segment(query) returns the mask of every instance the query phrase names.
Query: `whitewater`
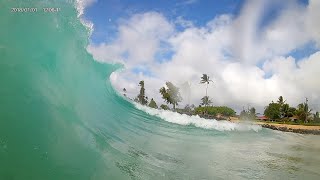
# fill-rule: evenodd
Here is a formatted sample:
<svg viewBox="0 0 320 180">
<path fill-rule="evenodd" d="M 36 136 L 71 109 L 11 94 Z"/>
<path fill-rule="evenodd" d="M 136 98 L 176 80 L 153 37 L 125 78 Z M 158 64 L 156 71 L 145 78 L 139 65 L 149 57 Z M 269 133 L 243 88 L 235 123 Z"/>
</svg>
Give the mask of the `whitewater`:
<svg viewBox="0 0 320 180">
<path fill-rule="evenodd" d="M 100 64 L 86 51 L 93 25 L 80 19 L 83 7 L 76 1 L 49 1 L 27 0 L 23 1 L 1 0 L 0 5 L 0 171 L 0 179 L 53 179 L 79 180 L 87 179 L 238 179 L 320 179 L 320 141 L 319 136 L 288 133 L 274 131 L 250 124 L 238 124 L 225 121 L 208 120 L 195 116 L 182 115 L 174 112 L 153 109 L 134 103 L 122 96 L 112 87 L 109 78 L 112 73 L 122 68 L 122 64 Z M 39 12 L 11 12 L 12 7 L 37 7 Z M 62 9 L 57 13 L 46 13 L 40 10 L 45 7 L 58 7 Z"/>
</svg>

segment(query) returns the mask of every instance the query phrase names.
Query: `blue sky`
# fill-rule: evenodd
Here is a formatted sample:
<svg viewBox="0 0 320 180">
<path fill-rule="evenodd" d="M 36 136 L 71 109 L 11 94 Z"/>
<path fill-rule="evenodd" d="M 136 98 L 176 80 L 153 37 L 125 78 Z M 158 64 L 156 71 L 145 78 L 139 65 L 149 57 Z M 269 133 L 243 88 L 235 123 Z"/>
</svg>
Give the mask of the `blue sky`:
<svg viewBox="0 0 320 180">
<path fill-rule="evenodd" d="M 177 0 L 167 1 L 133 0 L 99 0 L 85 10 L 85 18 L 91 21 L 94 25 L 94 31 L 91 37 L 92 43 L 97 44 L 105 42 L 112 42 L 117 34 L 117 24 L 123 19 L 128 18 L 134 14 L 152 11 L 158 12 L 162 14 L 171 21 L 175 21 L 179 16 L 191 22 L 196 26 L 205 26 L 205 24 L 217 16 L 223 14 L 231 14 L 234 16 L 238 16 L 245 1 L 246 0 Z M 276 18 L 285 7 L 287 1 L 275 1 L 275 3 L 271 3 L 269 7 L 266 7 L 267 10 L 264 14 L 260 22 L 259 27 L 262 29 Z M 313 43 L 309 43 L 304 46 L 297 49 L 287 54 L 287 56 L 292 56 L 299 60 L 317 51 L 317 49 Z M 298 3 L 304 6 L 308 6 L 308 0 L 298 0 Z M 163 58 L 159 58 L 159 61 L 163 61 Z M 177 27 L 177 29 L 184 30 L 180 27 Z M 167 54 L 172 55 L 169 51 Z M 168 57 L 163 55 L 161 56 Z"/>
<path fill-rule="evenodd" d="M 130 17 L 132 14 L 148 12 L 149 11 L 154 11 L 159 12 L 169 19 L 174 21 L 178 17 L 180 16 L 187 20 L 191 21 L 197 26 L 204 26 L 208 21 L 212 20 L 215 16 L 227 13 L 237 15 L 240 10 L 244 0 L 174 0 L 166 1 L 144 0 L 99 0 L 95 3 L 86 9 L 85 17 L 89 20 L 93 22 L 95 26 L 95 30 L 91 38 L 94 43 L 100 43 L 105 41 L 112 40 L 112 35 L 113 37 L 116 30 L 117 22 L 121 19 Z"/>
</svg>

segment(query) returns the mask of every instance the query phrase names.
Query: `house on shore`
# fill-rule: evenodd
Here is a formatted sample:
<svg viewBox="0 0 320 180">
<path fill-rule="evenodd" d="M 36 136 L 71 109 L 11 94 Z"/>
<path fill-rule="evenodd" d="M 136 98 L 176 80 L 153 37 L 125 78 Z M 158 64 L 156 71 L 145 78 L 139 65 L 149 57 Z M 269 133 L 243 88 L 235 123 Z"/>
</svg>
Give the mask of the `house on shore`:
<svg viewBox="0 0 320 180">
<path fill-rule="evenodd" d="M 263 116 L 257 116 L 256 119 L 262 121 L 268 121 L 270 119 L 266 116 L 262 115 Z"/>
</svg>

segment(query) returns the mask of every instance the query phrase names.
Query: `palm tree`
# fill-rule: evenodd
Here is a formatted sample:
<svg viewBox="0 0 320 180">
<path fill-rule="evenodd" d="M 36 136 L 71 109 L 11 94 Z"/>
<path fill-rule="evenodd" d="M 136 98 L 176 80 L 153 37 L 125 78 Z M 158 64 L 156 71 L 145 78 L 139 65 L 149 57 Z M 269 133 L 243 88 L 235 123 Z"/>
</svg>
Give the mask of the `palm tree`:
<svg viewBox="0 0 320 180">
<path fill-rule="evenodd" d="M 289 112 L 290 108 L 289 104 L 285 103 L 287 104 L 283 104 L 282 108 L 281 106 L 281 111 L 282 117 L 286 117 L 286 119 L 289 115 Z"/>
<path fill-rule="evenodd" d="M 139 83 L 140 89 L 140 91 L 137 97 L 138 101 L 143 105 L 146 105 L 148 102 L 148 100 L 145 95 L 145 90 L 144 85 L 145 85 L 143 80 L 142 79 Z"/>
<path fill-rule="evenodd" d="M 173 105 L 173 107 L 174 111 L 177 104 L 182 101 L 182 98 L 179 91 L 179 88 L 178 88 L 170 82 L 166 82 L 166 85 L 167 89 L 164 87 L 160 88 L 160 90 L 159 91 L 162 96 L 162 97 L 167 104 L 169 104 L 168 103 Z"/>
<path fill-rule="evenodd" d="M 201 83 L 202 84 L 206 84 L 206 97 L 207 95 L 207 91 L 209 83 L 212 82 L 213 84 L 213 82 L 207 74 L 203 74 L 201 78 L 200 84 Z"/>
<path fill-rule="evenodd" d="M 204 107 L 206 107 L 212 103 L 212 102 L 209 97 L 210 96 L 205 96 L 201 99 L 202 101 L 202 103 L 201 104 L 206 106 Z"/>
<path fill-rule="evenodd" d="M 124 94 L 122 95 L 126 96 L 126 92 L 127 92 L 126 88 L 123 88 L 123 90 Z"/>
<path fill-rule="evenodd" d="M 290 105 L 286 104 L 283 104 L 287 101 L 285 100 L 284 100 L 283 96 L 280 96 L 278 99 L 277 103 L 281 106 L 280 107 L 281 118 L 285 117 L 285 115 L 286 111 L 290 108 L 288 106 Z"/>
<path fill-rule="evenodd" d="M 277 104 L 283 105 L 286 101 L 287 100 L 283 100 L 285 99 L 281 96 L 279 97 L 277 102 L 279 103 Z"/>
<path fill-rule="evenodd" d="M 304 103 L 299 104 L 298 107 L 297 113 L 300 119 L 300 120 L 304 120 L 305 123 L 307 123 L 308 118 L 310 115 L 312 110 L 309 107 L 308 103 L 308 99 L 306 97 L 306 102 Z"/>
<path fill-rule="evenodd" d="M 314 121 L 317 122 L 320 120 L 319 112 L 316 112 L 314 115 Z"/>
</svg>

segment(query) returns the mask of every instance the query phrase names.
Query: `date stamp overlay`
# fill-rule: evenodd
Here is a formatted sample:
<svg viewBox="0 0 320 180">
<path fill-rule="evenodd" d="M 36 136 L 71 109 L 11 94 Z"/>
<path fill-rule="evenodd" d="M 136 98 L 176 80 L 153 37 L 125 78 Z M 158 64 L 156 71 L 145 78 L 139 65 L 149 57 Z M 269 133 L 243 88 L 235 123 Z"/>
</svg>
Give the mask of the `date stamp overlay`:
<svg viewBox="0 0 320 180">
<path fill-rule="evenodd" d="M 39 12 L 50 13 L 56 13 L 61 11 L 61 8 L 51 7 L 40 8 L 32 7 L 13 7 L 12 9 L 11 7 L 11 12 L 14 13 L 35 13 Z"/>
</svg>

